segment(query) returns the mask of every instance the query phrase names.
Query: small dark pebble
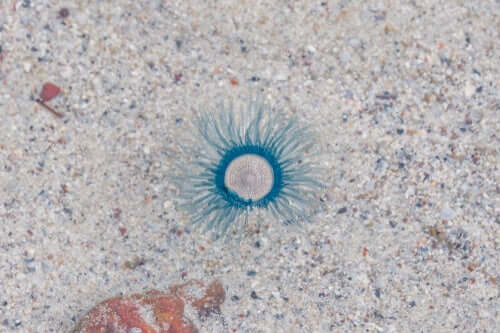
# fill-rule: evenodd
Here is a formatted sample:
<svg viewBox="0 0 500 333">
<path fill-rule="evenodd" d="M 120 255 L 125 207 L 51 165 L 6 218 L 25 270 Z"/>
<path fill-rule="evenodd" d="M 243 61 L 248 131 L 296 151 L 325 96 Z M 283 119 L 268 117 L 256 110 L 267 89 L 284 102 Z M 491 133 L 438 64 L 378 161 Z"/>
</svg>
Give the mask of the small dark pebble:
<svg viewBox="0 0 500 333">
<path fill-rule="evenodd" d="M 441 64 L 446 64 L 447 66 L 451 66 L 452 61 L 450 61 L 452 60 L 443 55 L 440 55 L 440 58 Z"/>
<path fill-rule="evenodd" d="M 8 304 L 8 302 L 7 301 L 3 301 L 2 304 L 3 306 L 7 306 Z"/>
<path fill-rule="evenodd" d="M 411 301 L 409 304 L 410 307 L 412 307 L 416 306 L 416 302 L 415 301 Z"/>
<path fill-rule="evenodd" d="M 377 170 L 381 169 L 384 165 L 384 158 L 379 158 L 376 162 L 376 170 Z"/>
<path fill-rule="evenodd" d="M 375 291 L 375 296 L 378 298 L 380 298 L 381 293 L 380 292 L 380 288 L 376 288 Z"/>
<path fill-rule="evenodd" d="M 256 241 L 254 245 L 256 248 L 260 248 L 261 245 L 259 241 Z"/>
<path fill-rule="evenodd" d="M 237 302 L 235 301 L 239 301 L 239 297 L 237 295 L 233 295 L 231 298 L 231 300 Z"/>
<path fill-rule="evenodd" d="M 251 270 L 247 272 L 247 276 L 255 276 L 256 275 L 256 271 L 252 270 Z"/>
<path fill-rule="evenodd" d="M 176 40 L 175 42 L 176 44 L 176 46 L 179 50 L 181 48 L 182 44 L 182 40 Z"/>
<path fill-rule="evenodd" d="M 61 8 L 58 13 L 60 18 L 67 18 L 69 15 L 69 10 L 66 8 Z"/>
<path fill-rule="evenodd" d="M 256 81 L 260 81 L 260 78 L 257 76 L 252 76 L 251 79 L 251 81 L 256 82 Z"/>
<path fill-rule="evenodd" d="M 398 165 L 399 169 L 404 169 L 405 165 L 405 164 L 400 162 Z"/>
<path fill-rule="evenodd" d="M 23 9 L 24 8 L 28 8 L 31 7 L 31 0 L 24 0 L 22 4 Z"/>
<path fill-rule="evenodd" d="M 337 212 L 337 214 L 341 214 L 346 213 L 347 209 L 346 207 L 344 207 L 340 208 Z"/>
<path fill-rule="evenodd" d="M 250 296 L 251 296 L 252 299 L 258 299 L 258 296 L 255 291 L 252 291 Z"/>
<path fill-rule="evenodd" d="M 402 129 L 397 129 L 397 134 L 400 135 L 404 133 L 404 130 Z"/>
<path fill-rule="evenodd" d="M 397 99 L 397 95 L 389 93 L 389 92 L 386 91 L 382 93 L 384 94 L 380 94 L 375 96 L 377 99 L 388 100 L 393 100 Z"/>
<path fill-rule="evenodd" d="M 483 88 L 484 87 L 480 86 L 476 88 L 476 93 L 478 93 L 482 92 Z"/>
</svg>

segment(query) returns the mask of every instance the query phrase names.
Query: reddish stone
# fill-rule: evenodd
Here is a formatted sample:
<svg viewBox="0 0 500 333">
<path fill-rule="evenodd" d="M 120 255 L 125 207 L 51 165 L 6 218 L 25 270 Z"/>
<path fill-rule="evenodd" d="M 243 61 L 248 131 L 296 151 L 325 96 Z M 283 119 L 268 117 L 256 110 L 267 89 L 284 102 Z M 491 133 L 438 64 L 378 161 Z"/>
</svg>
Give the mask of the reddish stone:
<svg viewBox="0 0 500 333">
<path fill-rule="evenodd" d="M 195 333 L 199 331 L 190 320 L 184 316 L 185 301 L 197 309 L 200 316 L 205 316 L 215 312 L 220 312 L 220 306 L 225 300 L 225 291 L 220 282 L 215 281 L 206 287 L 202 281 L 190 281 L 183 284 L 171 286 L 167 292 L 153 290 L 146 293 L 127 296 L 110 298 L 100 303 L 88 312 L 80 321 L 73 333 L 99 333 L 128 332 L 133 328 L 141 329 L 141 333 Z M 187 294 L 193 288 L 204 289 L 204 296 L 197 299 Z"/>
<path fill-rule="evenodd" d="M 41 100 L 45 102 L 46 101 L 48 101 L 57 96 L 60 92 L 60 88 L 57 86 L 51 83 L 48 82 L 43 85 L 42 91 L 40 95 Z"/>
<path fill-rule="evenodd" d="M 116 219 L 120 219 L 121 215 L 122 212 L 120 208 L 117 208 L 113 209 L 113 217 Z"/>
<path fill-rule="evenodd" d="M 128 230 L 124 227 L 119 227 L 120 234 L 123 236 L 125 236 L 125 235 L 127 231 Z"/>
</svg>

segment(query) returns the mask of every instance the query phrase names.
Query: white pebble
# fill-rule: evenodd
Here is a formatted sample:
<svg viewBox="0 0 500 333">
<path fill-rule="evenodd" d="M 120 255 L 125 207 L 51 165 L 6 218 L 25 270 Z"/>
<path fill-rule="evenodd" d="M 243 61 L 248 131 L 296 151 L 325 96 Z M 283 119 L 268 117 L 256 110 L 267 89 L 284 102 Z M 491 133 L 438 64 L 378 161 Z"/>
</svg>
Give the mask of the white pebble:
<svg viewBox="0 0 500 333">
<path fill-rule="evenodd" d="M 471 82 L 469 81 L 467 81 L 464 88 L 464 92 L 466 97 L 471 97 L 475 92 L 475 88 Z"/>
<path fill-rule="evenodd" d="M 163 205 L 164 209 L 168 209 L 172 206 L 172 202 L 170 200 L 166 200 Z"/>
<path fill-rule="evenodd" d="M 32 65 L 32 64 L 28 62 L 24 62 L 23 65 L 24 71 L 27 73 L 31 71 Z"/>
<path fill-rule="evenodd" d="M 308 45 L 307 47 L 307 51 L 309 51 L 311 53 L 316 53 L 317 51 L 315 47 L 311 45 Z"/>
</svg>

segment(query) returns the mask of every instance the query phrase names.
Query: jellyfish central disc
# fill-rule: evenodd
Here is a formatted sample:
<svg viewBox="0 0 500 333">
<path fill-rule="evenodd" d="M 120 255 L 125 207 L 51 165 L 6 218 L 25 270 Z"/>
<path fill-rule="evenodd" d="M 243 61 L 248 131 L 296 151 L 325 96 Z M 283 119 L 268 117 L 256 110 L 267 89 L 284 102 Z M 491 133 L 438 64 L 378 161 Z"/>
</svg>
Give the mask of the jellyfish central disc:
<svg viewBox="0 0 500 333">
<path fill-rule="evenodd" d="M 262 198 L 271 191 L 274 181 L 274 176 L 272 168 L 268 161 L 259 155 L 253 154 L 244 154 L 232 160 L 225 171 L 224 180 L 225 186 L 243 199 L 248 200 L 256 201 Z"/>
</svg>

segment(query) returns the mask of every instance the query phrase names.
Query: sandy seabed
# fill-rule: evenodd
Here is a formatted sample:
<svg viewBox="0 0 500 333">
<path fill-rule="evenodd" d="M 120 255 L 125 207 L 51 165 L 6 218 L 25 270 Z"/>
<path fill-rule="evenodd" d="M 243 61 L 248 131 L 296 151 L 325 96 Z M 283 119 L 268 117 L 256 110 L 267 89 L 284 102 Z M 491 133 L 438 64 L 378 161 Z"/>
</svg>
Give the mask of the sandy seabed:
<svg viewBox="0 0 500 333">
<path fill-rule="evenodd" d="M 500 69 L 499 28 L 500 2 L 492 1 L 130 1 L 3 0 L 0 9 L 0 332 L 69 332 L 90 308 L 108 297 L 160 289 L 192 279 L 222 282 L 227 296 L 219 314 L 202 320 L 189 308 L 185 309 L 200 332 L 492 332 L 499 326 L 499 198 Z M 241 242 L 213 242 L 208 235 L 189 227 L 187 216 L 176 206 L 178 194 L 169 180 L 176 161 L 193 161 L 184 147 L 195 130 L 193 117 L 221 97 L 243 104 L 255 90 L 269 103 L 317 130 L 325 190 L 317 194 L 318 207 L 311 222 L 299 230 L 254 216 L 260 228 L 248 227 Z M 35 102 L 46 81 L 60 87 L 62 93 L 47 102 L 62 118 Z"/>
</svg>

